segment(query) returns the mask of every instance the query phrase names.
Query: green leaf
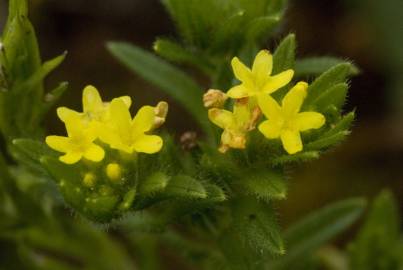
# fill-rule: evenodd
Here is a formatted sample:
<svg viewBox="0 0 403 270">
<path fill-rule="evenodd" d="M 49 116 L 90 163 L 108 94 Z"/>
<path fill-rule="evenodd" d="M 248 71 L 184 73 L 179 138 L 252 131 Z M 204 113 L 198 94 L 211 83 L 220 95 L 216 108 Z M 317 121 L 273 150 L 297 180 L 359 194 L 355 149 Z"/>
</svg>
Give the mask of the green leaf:
<svg viewBox="0 0 403 270">
<path fill-rule="evenodd" d="M 43 173 L 44 171 L 42 164 L 40 162 L 41 157 L 45 155 L 53 156 L 56 154 L 50 148 L 46 146 L 43 142 L 29 139 L 16 139 L 12 141 L 13 145 L 12 151 L 15 158 L 30 168 L 37 172 Z"/>
<path fill-rule="evenodd" d="M 330 147 L 331 146 L 335 145 L 343 141 L 350 133 L 349 131 L 342 131 L 329 136 L 324 136 L 315 141 L 309 143 L 305 145 L 305 149 L 308 150 L 318 150 Z"/>
<path fill-rule="evenodd" d="M 346 63 L 342 63 L 344 64 L 339 64 L 333 67 L 324 73 L 319 77 L 309 86 L 308 90 L 308 94 L 305 100 L 304 104 L 304 108 L 310 108 L 315 100 L 322 94 L 330 88 L 337 84 L 345 82 L 348 74 L 352 64 Z"/>
<path fill-rule="evenodd" d="M 211 133 L 211 126 L 207 118 L 207 114 L 202 103 L 202 98 L 203 92 L 195 82 L 184 73 L 168 63 L 144 50 L 140 48 L 127 43 L 115 42 L 108 43 L 108 48 L 112 54 L 130 69 L 145 79 L 159 87 L 186 108 L 204 129 L 207 133 Z"/>
<path fill-rule="evenodd" d="M 160 38 L 155 41 L 153 48 L 156 53 L 162 57 L 170 61 L 181 64 L 188 64 L 194 66 L 207 75 L 211 75 L 213 67 L 201 56 L 196 53 L 189 51 L 176 42 L 168 39 Z"/>
<path fill-rule="evenodd" d="M 57 158 L 49 156 L 44 156 L 40 158 L 40 161 L 54 179 L 60 185 L 62 181 L 78 184 L 81 184 L 82 177 L 80 174 L 79 166 L 75 164 L 71 165 L 63 164 L 65 163 L 60 162 Z"/>
<path fill-rule="evenodd" d="M 295 64 L 295 77 L 312 76 L 312 75 L 316 76 L 339 64 L 348 63 L 350 67 L 348 73 L 351 76 L 358 75 L 360 71 L 357 66 L 345 60 L 333 57 L 312 57 L 308 58 L 298 59 Z"/>
<path fill-rule="evenodd" d="M 213 53 L 230 53 L 235 52 L 241 47 L 243 42 L 242 39 L 242 30 L 244 26 L 244 12 L 239 12 L 228 18 L 223 20 L 223 23 L 219 25 L 214 33 L 213 38 L 211 42 L 210 49 Z"/>
<path fill-rule="evenodd" d="M 233 202 L 233 224 L 234 228 L 238 234 L 241 241 L 240 242 L 248 253 L 255 254 L 256 261 L 262 260 L 271 254 L 277 255 L 284 254 L 285 250 L 283 241 L 281 237 L 279 228 L 275 212 L 271 205 L 249 197 L 247 198 L 241 198 Z"/>
<path fill-rule="evenodd" d="M 197 199 L 205 199 L 208 195 L 206 190 L 200 182 L 193 178 L 189 176 L 183 175 L 179 175 L 171 178 L 168 185 L 165 190 L 165 194 L 169 196 L 174 198 Z"/>
<path fill-rule="evenodd" d="M 170 177 L 165 174 L 161 172 L 156 172 L 148 177 L 142 182 L 140 183 L 139 188 L 139 193 L 140 195 L 145 197 L 149 196 L 153 196 L 163 191 L 167 186 L 169 182 L 170 178 Z"/>
<path fill-rule="evenodd" d="M 263 41 L 268 39 L 270 34 L 279 23 L 280 19 L 279 17 L 275 16 L 267 16 L 265 17 L 261 17 L 253 19 L 248 25 L 246 35 L 247 41 L 252 42 L 259 43 Z"/>
<path fill-rule="evenodd" d="M 401 261 L 399 248 L 401 248 L 400 237 L 400 222 L 398 204 L 392 193 L 388 191 L 382 191 L 376 198 L 372 205 L 365 222 L 354 241 L 350 246 L 349 250 L 350 256 L 350 265 L 351 269 L 358 270 L 398 269 L 403 266 Z"/>
<path fill-rule="evenodd" d="M 342 117 L 342 119 L 335 124 L 329 131 L 324 134 L 323 133 L 323 137 L 329 137 L 336 134 L 340 132 L 349 130 L 355 118 L 355 112 L 353 111 Z"/>
<path fill-rule="evenodd" d="M 344 104 L 346 99 L 348 88 L 348 84 L 344 83 L 339 83 L 330 88 L 318 96 L 315 101 L 312 102 L 311 107 L 315 109 L 320 112 L 324 112 L 329 106 L 333 105 L 338 109 L 340 110 Z"/>
<path fill-rule="evenodd" d="M 298 153 L 291 155 L 287 154 L 273 158 L 271 161 L 274 166 L 282 165 L 290 163 L 303 162 L 304 162 L 312 160 L 319 158 L 319 152 L 315 151 L 305 151 L 303 152 Z"/>
<path fill-rule="evenodd" d="M 270 262 L 271 269 L 296 269 L 298 263 L 308 256 L 314 251 L 353 224 L 361 215 L 366 205 L 366 200 L 359 198 L 353 198 L 334 203 L 314 212 L 293 225 L 284 232 L 284 239 L 288 246 L 286 255 L 276 260 Z"/>
<path fill-rule="evenodd" d="M 272 74 L 276 74 L 289 69 L 293 69 L 294 68 L 296 48 L 295 34 L 290 34 L 285 38 L 284 38 L 275 51 L 273 55 L 273 70 Z"/>
<path fill-rule="evenodd" d="M 252 171 L 248 172 L 239 180 L 239 184 L 241 187 L 241 192 L 251 195 L 253 195 L 260 199 L 267 201 L 273 200 L 285 199 L 287 194 L 287 187 L 286 182 L 283 175 L 279 173 L 268 170 L 263 171 Z"/>
<path fill-rule="evenodd" d="M 58 86 L 49 92 L 45 97 L 45 103 L 41 106 L 43 106 L 41 115 L 42 117 L 54 106 L 55 106 L 61 97 L 65 92 L 68 88 L 69 85 L 68 82 L 61 82 Z"/>
</svg>

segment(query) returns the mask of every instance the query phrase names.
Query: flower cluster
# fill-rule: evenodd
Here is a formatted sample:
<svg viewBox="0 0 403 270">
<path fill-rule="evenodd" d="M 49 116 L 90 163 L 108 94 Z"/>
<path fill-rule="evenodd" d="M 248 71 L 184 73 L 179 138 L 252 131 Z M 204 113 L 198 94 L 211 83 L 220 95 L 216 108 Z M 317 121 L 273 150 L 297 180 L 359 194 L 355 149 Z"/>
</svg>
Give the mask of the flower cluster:
<svg viewBox="0 0 403 270">
<path fill-rule="evenodd" d="M 204 103 L 206 107 L 210 108 L 208 114 L 211 121 L 224 130 L 221 136 L 221 144 L 219 151 L 225 153 L 229 148 L 245 149 L 247 140 L 246 134 L 257 126 L 259 131 L 268 139 L 281 139 L 284 149 L 291 155 L 303 150 L 303 145 L 300 133 L 311 129 L 317 129 L 321 127 L 325 124 L 325 117 L 321 114 L 317 112 L 299 112 L 307 95 L 308 84 L 305 82 L 299 82 L 293 87 L 289 91 L 281 101 L 281 105 L 270 95 L 290 83 L 294 75 L 294 71 L 290 69 L 282 72 L 278 74 L 272 75 L 273 57 L 268 51 L 262 50 L 257 55 L 251 69 L 246 66 L 235 56 L 231 63 L 235 77 L 242 83 L 231 88 L 226 94 L 218 90 L 209 90 L 204 96 Z M 234 99 L 233 112 L 223 109 L 225 102 L 229 98 Z M 262 113 L 267 118 L 258 125 Z"/>
<path fill-rule="evenodd" d="M 58 159 L 67 164 L 75 164 L 83 158 L 94 162 L 98 162 L 104 159 L 105 153 L 99 142 L 105 143 L 111 148 L 130 154 L 137 152 L 141 152 L 151 154 L 160 151 L 163 144 L 162 138 L 158 136 L 148 134 L 152 131 L 162 125 L 165 121 L 169 105 L 165 102 L 159 102 L 156 107 L 149 106 L 145 106 L 140 109 L 133 119 L 129 110 L 132 102 L 130 97 L 126 96 L 115 98 L 110 102 L 103 102 L 96 88 L 92 86 L 87 86 L 83 92 L 83 112 L 79 112 L 63 107 L 57 109 L 58 117 L 64 122 L 67 132 L 67 137 L 61 136 L 48 136 L 45 141 L 51 148 L 59 152 L 66 153 Z"/>
</svg>

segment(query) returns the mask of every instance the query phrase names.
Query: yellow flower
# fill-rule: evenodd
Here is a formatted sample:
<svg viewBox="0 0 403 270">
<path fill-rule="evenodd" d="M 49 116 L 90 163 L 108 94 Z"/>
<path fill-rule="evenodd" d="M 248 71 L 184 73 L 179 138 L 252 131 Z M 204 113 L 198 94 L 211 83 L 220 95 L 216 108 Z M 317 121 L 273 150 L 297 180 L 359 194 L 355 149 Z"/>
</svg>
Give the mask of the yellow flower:
<svg viewBox="0 0 403 270">
<path fill-rule="evenodd" d="M 88 123 L 92 121 L 105 122 L 109 121 L 110 118 L 109 113 L 109 102 L 103 102 L 97 89 L 93 86 L 89 85 L 84 88 L 82 97 L 83 111 L 82 113 L 75 111 L 65 107 L 61 107 L 57 109 L 57 113 L 60 119 L 64 122 L 72 115 L 78 116 L 84 121 L 82 122 Z M 132 102 L 130 96 L 123 96 L 119 97 L 126 105 L 129 109 Z"/>
<path fill-rule="evenodd" d="M 250 108 L 250 104 L 247 99 L 241 99 L 236 101 L 234 105 L 234 111 L 232 112 L 223 109 L 213 108 L 208 111 L 209 118 L 214 124 L 218 126 L 224 130 L 221 136 L 221 145 L 219 149 L 220 152 L 225 153 L 229 148 L 244 149 L 246 142 L 246 133 L 251 130 L 255 128 L 255 125 L 261 113 L 258 107 Z"/>
<path fill-rule="evenodd" d="M 150 154 L 158 152 L 161 148 L 163 144 L 161 137 L 154 135 L 145 134 L 154 128 L 156 117 L 156 112 L 154 107 L 150 106 L 143 106 L 138 112 L 136 116 L 132 119 L 127 106 L 122 99 L 116 98 L 111 101 L 109 109 L 110 118 L 113 120 L 105 124 L 101 124 L 98 129 L 99 137 L 102 141 L 110 145 L 111 148 L 120 150 L 130 154 L 134 152 L 142 152 Z"/>
<path fill-rule="evenodd" d="M 233 57 L 231 64 L 236 78 L 241 81 L 241 84 L 233 87 L 227 92 L 227 95 L 232 98 L 237 99 L 245 97 L 249 97 L 264 93 L 270 94 L 281 88 L 289 83 L 294 75 L 294 71 L 290 69 L 273 76 L 272 77 L 273 57 L 267 50 L 262 50 L 257 55 L 252 66 L 252 70 L 244 65 L 237 57 Z"/>
<path fill-rule="evenodd" d="M 301 132 L 311 129 L 317 129 L 323 126 L 325 122 L 325 118 L 322 114 L 315 112 L 299 112 L 307 93 L 308 84 L 304 82 L 298 82 L 287 94 L 283 99 L 281 107 L 270 95 L 258 95 L 258 103 L 261 110 L 268 120 L 261 123 L 258 128 L 268 139 L 272 139 L 281 138 L 284 149 L 290 154 L 297 153 L 303 149 L 300 133 Z"/>
<path fill-rule="evenodd" d="M 75 115 L 69 115 L 65 122 L 68 136 L 67 137 L 61 136 L 46 136 L 46 142 L 49 147 L 59 152 L 66 153 L 58 159 L 67 164 L 74 164 L 83 158 L 96 162 L 103 160 L 105 154 L 102 148 L 94 143 L 94 140 L 98 137 L 94 125 L 84 126 L 79 116 Z"/>
</svg>

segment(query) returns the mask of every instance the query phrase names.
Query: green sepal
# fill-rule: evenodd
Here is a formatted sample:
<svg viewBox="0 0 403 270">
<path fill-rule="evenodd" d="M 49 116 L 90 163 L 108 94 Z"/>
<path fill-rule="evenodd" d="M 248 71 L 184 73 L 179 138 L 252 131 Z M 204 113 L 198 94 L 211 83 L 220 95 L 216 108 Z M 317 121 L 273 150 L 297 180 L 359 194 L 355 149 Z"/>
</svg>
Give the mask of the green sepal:
<svg viewBox="0 0 403 270">
<path fill-rule="evenodd" d="M 353 111 L 343 116 L 338 122 L 334 124 L 334 126 L 330 128 L 331 129 L 322 135 L 324 137 L 328 137 L 336 134 L 340 132 L 349 130 L 350 129 L 352 124 L 355 119 L 355 111 Z"/>
<path fill-rule="evenodd" d="M 290 163 L 303 162 L 314 160 L 319 158 L 320 154 L 318 151 L 304 151 L 291 155 L 287 154 L 285 155 L 274 157 L 271 161 L 274 166 L 278 166 L 283 165 Z"/>
<path fill-rule="evenodd" d="M 130 209 L 133 203 L 136 198 L 136 189 L 131 189 L 133 190 L 130 190 L 124 194 L 122 202 L 120 203 L 118 208 L 122 211 Z"/>
<path fill-rule="evenodd" d="M 116 195 L 112 195 L 102 196 L 98 194 L 95 194 L 85 198 L 85 202 L 82 209 L 76 209 L 80 212 L 83 212 L 87 218 L 100 222 L 107 222 L 111 220 L 117 213 L 114 211 L 119 201 L 119 197 Z"/>
</svg>

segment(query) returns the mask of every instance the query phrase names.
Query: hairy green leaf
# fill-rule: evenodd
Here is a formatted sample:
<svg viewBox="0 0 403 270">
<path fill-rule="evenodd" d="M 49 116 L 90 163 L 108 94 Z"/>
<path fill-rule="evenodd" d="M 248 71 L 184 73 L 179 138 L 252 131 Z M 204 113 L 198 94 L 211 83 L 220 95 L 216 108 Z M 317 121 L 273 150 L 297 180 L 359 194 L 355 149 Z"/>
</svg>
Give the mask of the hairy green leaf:
<svg viewBox="0 0 403 270">
<path fill-rule="evenodd" d="M 289 34 L 288 36 L 283 39 L 275 51 L 273 55 L 273 70 L 272 74 L 276 74 L 286 70 L 289 69 L 293 69 L 295 61 L 295 55 L 296 47 L 295 34 Z"/>
<path fill-rule="evenodd" d="M 193 178 L 189 176 L 183 175 L 179 175 L 171 178 L 165 190 L 165 194 L 169 196 L 182 198 L 189 199 L 205 199 L 208 195 L 206 190 L 200 182 Z"/>
<path fill-rule="evenodd" d="M 270 269 L 295 269 L 300 261 L 338 234 L 347 228 L 357 220 L 361 215 L 366 205 L 366 200 L 359 198 L 349 199 L 334 203 L 323 208 L 305 217 L 300 221 L 293 225 L 285 231 L 284 236 L 285 241 L 287 244 L 287 251 L 286 255 L 274 261 L 270 261 Z"/>
<path fill-rule="evenodd" d="M 312 75 L 316 76 L 326 71 L 332 67 L 344 63 L 350 63 L 349 75 L 353 76 L 359 74 L 360 71 L 357 66 L 345 60 L 333 57 L 311 57 L 309 58 L 298 59 L 295 64 L 295 76 L 299 77 L 308 76 L 312 76 Z"/>
</svg>

